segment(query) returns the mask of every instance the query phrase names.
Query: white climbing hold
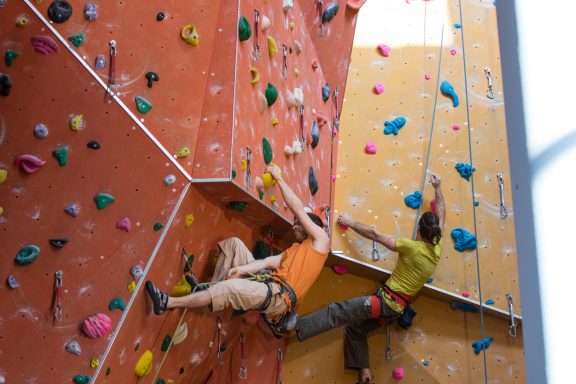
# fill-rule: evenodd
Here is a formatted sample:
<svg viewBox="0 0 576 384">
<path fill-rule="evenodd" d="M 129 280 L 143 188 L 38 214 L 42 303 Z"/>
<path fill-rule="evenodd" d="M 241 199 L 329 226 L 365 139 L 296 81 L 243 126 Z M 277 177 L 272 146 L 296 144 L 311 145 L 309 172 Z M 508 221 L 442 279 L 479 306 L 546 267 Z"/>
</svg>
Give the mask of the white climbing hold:
<svg viewBox="0 0 576 384">
<path fill-rule="evenodd" d="M 294 154 L 294 149 L 291 147 L 287 145 L 284 148 L 285 155 L 288 157 L 289 157 Z"/>
<path fill-rule="evenodd" d="M 261 28 L 263 32 L 264 32 L 269 29 L 270 25 L 271 27 L 271 22 L 269 18 L 266 16 L 262 16 L 261 24 Z"/>
<path fill-rule="evenodd" d="M 295 88 L 293 93 L 294 101 L 294 102 L 296 106 L 299 106 L 303 105 L 303 100 L 304 96 L 303 92 L 301 88 Z"/>
<path fill-rule="evenodd" d="M 283 8 L 284 12 L 286 12 L 293 8 L 293 1 L 291 0 L 283 0 Z"/>
<path fill-rule="evenodd" d="M 297 54 L 298 55 L 302 52 L 303 48 L 301 43 L 297 40 L 294 40 L 294 47 Z"/>
</svg>

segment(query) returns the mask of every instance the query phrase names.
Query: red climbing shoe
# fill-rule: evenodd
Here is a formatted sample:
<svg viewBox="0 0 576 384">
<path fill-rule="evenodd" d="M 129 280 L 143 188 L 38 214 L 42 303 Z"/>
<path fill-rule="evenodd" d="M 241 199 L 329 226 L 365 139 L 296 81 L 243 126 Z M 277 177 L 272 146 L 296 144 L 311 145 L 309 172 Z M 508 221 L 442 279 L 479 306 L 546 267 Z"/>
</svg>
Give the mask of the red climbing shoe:
<svg viewBox="0 0 576 384">
<path fill-rule="evenodd" d="M 154 285 L 151 281 L 147 281 L 145 286 L 148 293 L 152 299 L 154 306 L 154 312 L 157 316 L 163 314 L 166 310 L 169 296 L 167 293 L 163 292 L 156 287 Z"/>
</svg>

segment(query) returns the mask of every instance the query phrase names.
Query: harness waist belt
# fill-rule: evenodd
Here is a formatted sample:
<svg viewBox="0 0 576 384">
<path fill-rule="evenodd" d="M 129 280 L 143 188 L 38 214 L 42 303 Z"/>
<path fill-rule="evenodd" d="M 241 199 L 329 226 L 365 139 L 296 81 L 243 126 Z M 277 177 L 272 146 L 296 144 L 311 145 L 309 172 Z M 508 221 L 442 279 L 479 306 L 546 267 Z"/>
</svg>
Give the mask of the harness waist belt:
<svg viewBox="0 0 576 384">
<path fill-rule="evenodd" d="M 384 289 L 386 293 L 391 299 L 400 305 L 404 308 L 411 302 L 412 298 L 411 296 L 398 292 L 396 292 L 391 289 L 386 285 L 384 285 Z"/>
</svg>

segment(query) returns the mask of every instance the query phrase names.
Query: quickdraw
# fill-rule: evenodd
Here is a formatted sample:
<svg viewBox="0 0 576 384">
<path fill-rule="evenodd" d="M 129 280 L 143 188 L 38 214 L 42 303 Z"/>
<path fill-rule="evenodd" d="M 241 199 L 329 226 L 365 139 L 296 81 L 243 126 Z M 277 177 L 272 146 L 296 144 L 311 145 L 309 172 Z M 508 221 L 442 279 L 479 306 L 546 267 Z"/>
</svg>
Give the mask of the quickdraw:
<svg viewBox="0 0 576 384">
<path fill-rule="evenodd" d="M 517 334 L 516 329 L 515 318 L 513 305 L 513 301 L 511 293 L 506 293 L 506 297 L 508 302 L 509 311 L 510 319 L 509 331 L 509 335 L 515 338 Z"/>
<path fill-rule="evenodd" d="M 490 99 L 494 99 L 493 84 L 491 73 L 491 71 L 489 67 L 486 67 L 484 70 L 487 80 L 488 85 L 486 97 Z"/>
<path fill-rule="evenodd" d="M 306 146 L 306 142 L 304 134 L 304 105 L 301 105 L 300 108 L 300 128 L 301 142 L 302 148 L 303 150 Z"/>
<path fill-rule="evenodd" d="M 108 85 L 107 90 L 110 95 L 113 95 L 112 88 L 112 87 L 116 85 L 115 82 L 115 64 L 117 51 L 116 48 L 116 41 L 112 39 L 109 43 L 109 49 L 110 63 L 108 81 Z"/>
<path fill-rule="evenodd" d="M 254 60 L 258 61 L 261 60 L 261 54 L 259 45 L 258 40 L 258 31 L 259 17 L 260 13 L 256 8 L 254 11 L 255 16 L 254 17 L 254 41 L 253 56 Z"/>
<path fill-rule="evenodd" d="M 289 79 L 288 78 L 287 59 L 287 54 L 288 48 L 285 44 L 281 44 L 283 45 L 283 57 L 282 74 L 282 78 L 285 80 Z"/>
<path fill-rule="evenodd" d="M 238 377 L 242 380 L 246 380 L 247 378 L 247 368 L 246 366 L 247 362 L 247 358 L 245 354 L 245 336 L 244 332 L 241 332 L 240 337 L 240 343 L 241 361 L 241 365 Z"/>
<path fill-rule="evenodd" d="M 63 271 L 57 271 L 55 274 L 55 288 L 54 286 L 55 291 L 54 312 L 54 316 L 56 321 L 62 321 L 62 314 L 61 295 L 63 275 Z"/>
<path fill-rule="evenodd" d="M 250 148 L 246 146 L 246 178 L 245 183 L 247 187 L 251 187 L 251 168 L 252 152 Z"/>
<path fill-rule="evenodd" d="M 339 126 L 340 122 L 339 118 L 340 116 L 338 108 L 338 101 L 339 91 L 338 87 L 335 87 L 333 94 L 333 102 L 335 109 L 335 114 L 333 120 L 333 126 L 334 130 L 333 133 L 333 137 L 339 130 Z"/>
<path fill-rule="evenodd" d="M 278 348 L 277 351 L 277 377 L 276 384 L 282 384 L 282 364 L 283 356 L 281 348 Z"/>
</svg>

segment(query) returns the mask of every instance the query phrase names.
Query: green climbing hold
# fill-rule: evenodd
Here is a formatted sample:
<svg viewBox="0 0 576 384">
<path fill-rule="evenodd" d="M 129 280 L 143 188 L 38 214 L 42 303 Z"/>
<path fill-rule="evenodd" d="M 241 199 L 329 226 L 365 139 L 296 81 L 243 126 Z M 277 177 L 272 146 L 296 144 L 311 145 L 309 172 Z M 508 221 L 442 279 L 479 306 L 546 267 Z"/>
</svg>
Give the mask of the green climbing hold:
<svg viewBox="0 0 576 384">
<path fill-rule="evenodd" d="M 267 106 L 269 107 L 273 105 L 277 99 L 278 95 L 278 92 L 275 86 L 270 83 L 269 82 L 265 91 L 265 95 L 267 102 Z"/>
<path fill-rule="evenodd" d="M 231 175 L 233 180 L 237 175 L 237 174 L 235 170 L 232 170 Z"/>
<path fill-rule="evenodd" d="M 99 194 L 95 195 L 94 200 L 96 204 L 98 209 L 102 209 L 104 208 L 115 201 L 114 197 L 111 195 L 103 193 L 97 193 Z"/>
<path fill-rule="evenodd" d="M 57 160 L 59 164 L 59 166 L 63 166 L 67 164 L 68 158 L 68 147 L 66 146 L 61 146 L 52 151 L 54 156 Z"/>
<path fill-rule="evenodd" d="M 259 196 L 260 200 L 263 200 L 264 196 L 264 191 L 260 191 L 262 190 L 258 191 L 259 192 Z"/>
<path fill-rule="evenodd" d="M 236 211 L 241 212 L 243 212 L 246 208 L 248 206 L 248 202 L 238 201 L 230 201 L 228 204 L 229 208 Z"/>
<path fill-rule="evenodd" d="M 270 144 L 266 138 L 263 138 L 262 141 L 263 148 L 263 152 L 265 164 L 270 164 L 273 158 L 273 153 L 272 148 Z"/>
<path fill-rule="evenodd" d="M 160 223 L 155 223 L 153 226 L 153 230 L 156 231 L 158 231 L 162 229 L 163 227 L 164 226 Z"/>
<path fill-rule="evenodd" d="M 109 310 L 119 309 L 123 311 L 125 310 L 125 304 L 122 298 L 115 298 L 111 300 L 108 307 L 109 307 Z"/>
<path fill-rule="evenodd" d="M 33 245 L 27 245 L 22 247 L 21 247 L 17 255 L 15 260 L 18 265 L 27 265 L 32 263 L 39 256 L 40 250 L 39 246 Z"/>
<path fill-rule="evenodd" d="M 162 352 L 166 352 L 171 344 L 172 342 L 172 338 L 170 337 L 172 336 L 166 335 L 163 341 L 161 346 L 161 350 Z"/>
<path fill-rule="evenodd" d="M 137 109 L 140 113 L 145 114 L 151 110 L 152 106 L 150 102 L 144 98 L 140 96 L 136 96 L 135 99 Z"/>
<path fill-rule="evenodd" d="M 85 39 L 85 35 L 84 33 L 80 33 L 69 37 L 68 39 L 74 46 L 78 48 L 79 47 L 82 45 Z"/>
<path fill-rule="evenodd" d="M 160 379 L 157 380 L 156 384 L 165 384 L 165 381 L 164 380 L 160 378 Z"/>
<path fill-rule="evenodd" d="M 79 375 L 75 375 L 73 379 L 73 382 L 77 384 L 88 384 L 90 381 L 90 376 Z"/>
<path fill-rule="evenodd" d="M 243 16 L 241 16 L 239 20 L 239 37 L 240 41 L 244 41 L 248 40 L 251 36 L 251 29 L 250 24 L 247 19 Z"/>
<path fill-rule="evenodd" d="M 106 371 L 106 375 L 108 376 L 111 372 L 111 368 L 109 366 Z"/>
<path fill-rule="evenodd" d="M 19 53 L 15 51 L 9 50 L 5 53 L 4 59 L 6 66 L 10 67 L 12 65 L 13 61 L 13 60 L 19 56 Z"/>
</svg>

